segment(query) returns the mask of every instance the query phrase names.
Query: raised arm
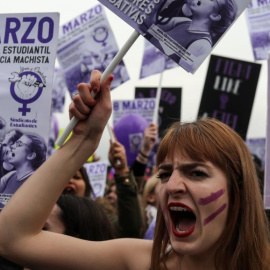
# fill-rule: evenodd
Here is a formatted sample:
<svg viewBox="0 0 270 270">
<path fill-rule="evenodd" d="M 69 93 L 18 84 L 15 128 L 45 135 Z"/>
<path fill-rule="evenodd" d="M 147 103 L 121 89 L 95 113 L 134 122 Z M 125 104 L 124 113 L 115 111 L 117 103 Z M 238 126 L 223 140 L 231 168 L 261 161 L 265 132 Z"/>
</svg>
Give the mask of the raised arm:
<svg viewBox="0 0 270 270">
<path fill-rule="evenodd" d="M 43 231 L 42 228 L 58 197 L 67 184 L 69 180 L 95 150 L 99 143 L 104 128 L 111 114 L 110 85 L 113 77 L 109 76 L 100 86 L 100 72 L 94 70 L 91 77 L 90 85 L 82 84 L 78 86 L 79 95 L 76 95 L 70 108 L 70 113 L 80 120 L 74 130 L 71 138 L 59 149 L 27 180 L 6 205 L 0 215 L 0 255 L 19 264 L 32 269 L 110 269 L 114 262 L 119 267 L 116 269 L 123 269 L 127 267 L 125 260 L 116 254 L 121 246 L 128 250 L 125 243 L 119 244 L 119 241 L 100 242 L 100 243 L 86 241 L 59 234 Z M 96 100 L 92 99 L 90 94 L 91 90 L 96 92 Z M 113 259 L 104 260 L 103 257 L 112 257 Z M 130 258 L 128 252 L 126 257 Z M 139 247 L 142 244 L 138 242 Z"/>
</svg>

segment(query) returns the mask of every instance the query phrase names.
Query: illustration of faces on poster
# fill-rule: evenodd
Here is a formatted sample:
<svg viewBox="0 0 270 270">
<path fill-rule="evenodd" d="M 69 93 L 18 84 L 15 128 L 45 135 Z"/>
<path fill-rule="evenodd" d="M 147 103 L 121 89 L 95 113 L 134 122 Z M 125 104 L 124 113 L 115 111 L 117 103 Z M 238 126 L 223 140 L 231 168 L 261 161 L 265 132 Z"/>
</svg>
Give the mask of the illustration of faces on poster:
<svg viewBox="0 0 270 270">
<path fill-rule="evenodd" d="M 59 35 L 57 57 L 64 75 L 65 81 L 71 96 L 77 91 L 77 85 L 82 82 L 89 83 L 91 71 L 97 69 L 103 72 L 111 61 L 118 51 L 118 47 L 104 10 L 103 5 L 97 5 L 61 26 Z M 113 72 L 114 78 L 111 89 L 115 88 L 129 79 L 129 76 L 122 60 Z"/>
<path fill-rule="evenodd" d="M 249 5 L 246 11 L 246 15 L 249 32 L 251 42 L 254 56 L 255 60 L 266 60 L 268 57 L 268 52 L 270 48 L 270 28 L 268 24 L 264 22 L 269 21 L 270 17 L 270 1 L 252 0 Z"/>
<path fill-rule="evenodd" d="M 155 74 L 160 73 L 168 69 L 175 68 L 173 67 L 178 67 L 178 65 L 149 42 L 145 39 L 144 46 L 144 52 L 142 64 L 141 68 L 140 77 L 141 79 L 149 76 Z"/>
<path fill-rule="evenodd" d="M 210 53 L 219 40 L 232 24 L 248 5 L 251 0 L 174 0 L 176 1 L 159 0 L 147 1 L 149 0 L 128 2 L 120 0 L 98 0 L 102 3 L 136 30 L 160 50 L 181 66 L 188 72 L 194 73 L 203 61 Z"/>
<path fill-rule="evenodd" d="M 206 116 L 216 118 L 228 125 L 240 134 L 245 141 L 247 132 L 252 108 L 255 95 L 260 72 L 261 66 L 262 65 L 251 62 L 211 55 L 201 101 L 198 113 L 198 117 Z"/>
<path fill-rule="evenodd" d="M 0 117 L 2 123 L 0 133 L 1 133 L 0 140 L 0 207 L 2 208 L 11 196 L 30 175 L 45 161 L 48 137 L 50 125 L 50 117 L 52 93 L 52 85 L 56 52 L 56 44 L 58 35 L 59 23 L 59 13 L 54 13 L 22 14 L 0 14 L 0 85 L 1 89 L 0 98 Z"/>
</svg>

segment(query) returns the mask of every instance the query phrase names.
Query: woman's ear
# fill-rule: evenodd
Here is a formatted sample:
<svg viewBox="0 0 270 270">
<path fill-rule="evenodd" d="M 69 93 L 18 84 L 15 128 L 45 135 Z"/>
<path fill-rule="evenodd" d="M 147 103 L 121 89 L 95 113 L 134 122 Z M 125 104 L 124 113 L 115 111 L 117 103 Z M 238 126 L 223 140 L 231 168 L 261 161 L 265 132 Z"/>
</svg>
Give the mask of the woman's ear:
<svg viewBox="0 0 270 270">
<path fill-rule="evenodd" d="M 27 158 L 29 160 L 33 160 L 36 156 L 36 154 L 37 153 L 33 152 L 29 154 L 28 153 Z"/>
<path fill-rule="evenodd" d="M 219 21 L 221 19 L 221 15 L 219 14 L 211 14 L 210 17 L 212 21 Z"/>
</svg>

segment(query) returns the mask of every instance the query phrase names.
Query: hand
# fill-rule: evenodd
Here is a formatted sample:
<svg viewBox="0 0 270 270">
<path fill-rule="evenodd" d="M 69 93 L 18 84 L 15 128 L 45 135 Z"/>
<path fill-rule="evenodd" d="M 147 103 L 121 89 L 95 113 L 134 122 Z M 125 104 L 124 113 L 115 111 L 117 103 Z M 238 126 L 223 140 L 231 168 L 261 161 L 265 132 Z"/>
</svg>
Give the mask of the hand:
<svg viewBox="0 0 270 270">
<path fill-rule="evenodd" d="M 28 99 L 34 96 L 38 90 L 38 86 L 35 85 L 36 81 L 37 81 L 36 77 L 30 74 L 26 75 L 23 75 L 20 80 L 15 83 L 15 92 L 18 93 L 19 93 L 19 97 L 23 99 Z"/>
<path fill-rule="evenodd" d="M 104 129 L 104 128 L 108 121 L 111 114 L 112 108 L 110 92 L 110 86 L 114 76 L 110 75 L 100 84 L 101 73 L 95 69 L 91 74 L 90 84 L 82 83 L 78 85 L 78 90 L 79 94 L 73 96 L 73 101 L 69 107 L 70 117 L 74 116 L 75 117 L 80 120 L 74 129 L 72 137 L 81 140 L 90 140 L 92 144 L 94 143 L 96 147 L 97 147 Z M 90 95 L 92 90 L 95 94 L 95 99 Z"/>
<path fill-rule="evenodd" d="M 156 143 L 157 140 L 158 128 L 157 124 L 153 123 L 150 123 L 148 127 L 145 129 L 144 133 L 144 137 L 141 149 L 140 151 L 146 156 L 150 156 L 149 155 L 151 152 Z"/>
<path fill-rule="evenodd" d="M 115 171 L 117 175 L 122 176 L 127 175 L 129 172 L 128 164 L 127 161 L 126 152 L 124 147 L 120 142 L 116 141 L 114 142 L 110 141 L 110 147 L 109 151 L 108 158 Z"/>
</svg>

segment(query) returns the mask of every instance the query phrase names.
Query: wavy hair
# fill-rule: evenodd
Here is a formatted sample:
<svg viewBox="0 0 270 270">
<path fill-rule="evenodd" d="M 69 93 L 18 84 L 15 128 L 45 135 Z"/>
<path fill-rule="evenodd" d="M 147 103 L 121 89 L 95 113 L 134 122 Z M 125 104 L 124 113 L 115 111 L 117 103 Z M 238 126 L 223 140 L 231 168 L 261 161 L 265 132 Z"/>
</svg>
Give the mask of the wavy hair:
<svg viewBox="0 0 270 270">
<path fill-rule="evenodd" d="M 265 213 L 259 186 L 259 182 L 251 155 L 245 144 L 239 135 L 228 126 L 214 119 L 200 119 L 194 122 L 181 124 L 177 123 L 173 124 L 164 137 L 159 146 L 157 154 L 157 167 L 167 157 L 172 158 L 176 151 L 196 161 L 209 161 L 222 170 L 227 177 L 229 189 L 229 208 L 225 228 L 220 238 L 216 244 L 216 251 L 214 255 L 216 268 L 222 270 L 232 269 L 233 270 L 252 270 L 257 269 L 264 270 L 269 269 L 270 261 L 269 257 L 270 251 L 270 246 L 269 225 Z M 153 247 L 151 269 L 160 269 L 162 263 L 166 270 L 165 255 L 165 249 L 169 242 L 169 238 L 164 219 L 160 209 L 158 209 L 157 221 Z"/>
</svg>

